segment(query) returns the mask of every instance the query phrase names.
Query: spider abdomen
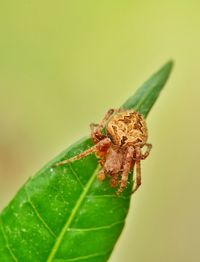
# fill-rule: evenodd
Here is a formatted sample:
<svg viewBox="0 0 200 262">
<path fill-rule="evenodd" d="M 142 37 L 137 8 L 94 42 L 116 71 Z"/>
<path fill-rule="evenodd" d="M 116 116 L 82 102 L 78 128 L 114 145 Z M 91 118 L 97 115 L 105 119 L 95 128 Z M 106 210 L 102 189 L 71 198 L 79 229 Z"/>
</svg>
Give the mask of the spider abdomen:
<svg viewBox="0 0 200 262">
<path fill-rule="evenodd" d="M 140 113 L 133 110 L 123 110 L 125 111 L 120 111 L 115 114 L 110 120 L 107 125 L 106 129 L 109 137 L 110 137 L 114 144 L 121 147 L 134 146 L 138 146 L 142 147 L 146 142 L 148 137 L 148 132 L 146 123 L 144 118 Z"/>
<path fill-rule="evenodd" d="M 122 152 L 121 152 L 115 148 L 114 147 L 110 147 L 107 154 L 105 163 L 103 167 L 105 172 L 110 175 L 119 173 L 122 167 L 123 161 L 123 156 Z"/>
</svg>

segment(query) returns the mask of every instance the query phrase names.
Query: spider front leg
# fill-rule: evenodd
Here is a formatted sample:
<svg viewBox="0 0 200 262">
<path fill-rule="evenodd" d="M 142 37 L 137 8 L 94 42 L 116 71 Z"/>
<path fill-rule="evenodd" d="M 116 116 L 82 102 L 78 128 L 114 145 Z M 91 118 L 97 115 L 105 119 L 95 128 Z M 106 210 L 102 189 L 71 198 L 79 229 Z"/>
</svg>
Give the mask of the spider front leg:
<svg viewBox="0 0 200 262">
<path fill-rule="evenodd" d="M 141 167 L 140 162 L 142 158 L 141 157 L 141 148 L 139 147 L 138 146 L 135 150 L 136 154 L 134 160 L 135 158 L 136 172 L 136 179 L 134 188 L 132 192 L 133 193 L 135 193 L 140 186 L 141 184 Z"/>
<path fill-rule="evenodd" d="M 93 138 L 94 143 L 97 143 L 105 137 L 103 134 L 103 129 L 105 126 L 110 117 L 111 117 L 116 110 L 115 109 L 112 109 L 108 110 L 108 111 L 103 119 L 100 124 L 93 124 L 95 123 L 90 124 L 91 134 L 92 140 Z"/>
<path fill-rule="evenodd" d="M 152 144 L 146 143 L 145 145 L 147 148 L 145 153 L 143 155 L 141 152 L 141 158 L 142 160 L 146 159 L 146 158 L 149 154 L 152 148 Z"/>
<path fill-rule="evenodd" d="M 99 133 L 97 136 L 97 131 L 96 130 L 99 125 L 94 123 L 91 123 L 90 126 L 91 133 L 91 137 L 94 143 L 96 144 L 101 140 L 103 135 L 100 136 Z"/>
<path fill-rule="evenodd" d="M 131 170 L 133 166 L 134 162 L 133 158 L 134 152 L 134 148 L 132 147 L 128 147 L 127 154 L 126 152 L 125 160 L 123 168 L 123 171 L 121 176 L 120 187 L 117 192 L 117 196 L 118 196 L 122 193 L 125 188 L 126 188 L 128 179 L 129 173 Z"/>
<path fill-rule="evenodd" d="M 74 161 L 76 161 L 81 159 L 93 153 L 97 153 L 95 154 L 100 157 L 104 157 L 106 155 L 107 151 L 111 145 L 111 140 L 108 138 L 104 138 L 104 139 L 100 141 L 95 145 L 79 154 L 73 157 L 63 161 L 57 163 L 54 165 L 58 166 L 70 163 Z"/>
</svg>

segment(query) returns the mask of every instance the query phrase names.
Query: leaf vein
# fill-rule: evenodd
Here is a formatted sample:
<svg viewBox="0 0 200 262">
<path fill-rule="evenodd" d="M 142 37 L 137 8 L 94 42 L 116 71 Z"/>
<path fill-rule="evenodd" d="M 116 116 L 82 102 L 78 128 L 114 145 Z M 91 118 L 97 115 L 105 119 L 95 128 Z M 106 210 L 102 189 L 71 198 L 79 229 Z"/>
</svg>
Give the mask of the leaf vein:
<svg viewBox="0 0 200 262">
<path fill-rule="evenodd" d="M 83 191 L 76 203 L 73 210 L 72 211 L 64 226 L 56 240 L 54 244 L 47 260 L 47 262 L 48 262 L 52 261 L 59 247 L 66 232 L 70 226 L 78 210 L 85 198 L 89 190 L 93 183 L 96 178 L 96 174 L 99 169 L 99 166 L 97 166 L 97 167 L 90 179 L 83 190 Z"/>
<path fill-rule="evenodd" d="M 101 256 L 108 255 L 106 254 L 110 253 L 110 250 L 106 252 L 95 253 L 84 256 L 77 257 L 73 258 L 65 259 L 56 259 L 53 261 L 58 262 L 67 262 L 76 261 L 83 260 L 96 257 Z"/>
<path fill-rule="evenodd" d="M 90 195 L 85 197 L 90 198 L 102 198 L 106 197 L 104 198 L 109 197 L 107 198 L 111 197 L 109 198 L 123 199 L 128 199 L 132 196 L 131 195 L 127 196 L 123 196 L 109 195 Z"/>
<path fill-rule="evenodd" d="M 43 225 L 54 238 L 58 237 L 56 235 L 45 221 L 42 217 L 38 210 L 37 209 L 37 208 L 31 199 L 27 190 L 25 186 L 25 191 L 27 198 L 28 202 L 30 205 L 35 214 L 41 222 Z"/>
<path fill-rule="evenodd" d="M 0 216 L 1 230 L 6 243 L 6 246 L 13 260 L 14 261 L 18 262 L 18 260 L 11 248 L 9 244 L 8 239 L 6 235 L 6 233 L 3 226 L 3 222 L 1 217 Z"/>
<path fill-rule="evenodd" d="M 84 189 L 84 186 L 81 181 L 77 173 L 73 167 L 72 164 L 69 163 L 68 165 L 73 174 L 76 178 L 78 182 L 79 182 L 83 189 Z"/>
<path fill-rule="evenodd" d="M 76 231 L 83 232 L 81 231 L 86 232 L 100 230 L 106 229 L 110 229 L 116 226 L 124 223 L 124 220 L 123 220 L 116 222 L 109 225 L 102 226 L 98 227 L 88 228 L 69 228 L 68 231 Z"/>
</svg>

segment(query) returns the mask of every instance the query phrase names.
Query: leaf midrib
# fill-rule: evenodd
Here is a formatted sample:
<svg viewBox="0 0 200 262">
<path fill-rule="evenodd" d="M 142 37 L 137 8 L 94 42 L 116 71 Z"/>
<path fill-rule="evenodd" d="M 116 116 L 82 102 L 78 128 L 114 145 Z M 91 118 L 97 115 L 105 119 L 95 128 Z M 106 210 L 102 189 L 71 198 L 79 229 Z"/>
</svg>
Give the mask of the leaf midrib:
<svg viewBox="0 0 200 262">
<path fill-rule="evenodd" d="M 148 92 L 145 92 L 142 97 L 140 101 L 141 102 L 138 102 L 136 106 L 133 108 L 137 111 L 139 111 L 140 106 L 145 103 L 144 102 L 146 99 L 147 101 L 147 99 L 150 93 L 151 95 L 152 91 L 153 90 L 154 90 L 155 85 L 156 84 L 152 85 L 151 89 L 148 90 Z M 145 117 L 146 119 L 146 116 Z"/>
<path fill-rule="evenodd" d="M 83 191 L 75 205 L 74 208 L 71 213 L 63 228 L 57 238 L 51 251 L 49 256 L 47 260 L 47 262 L 51 262 L 55 255 L 58 250 L 59 247 L 66 232 L 70 226 L 78 210 L 85 198 L 87 194 L 88 193 L 91 186 L 96 178 L 96 174 L 101 166 L 98 165 L 90 179 L 86 185 Z"/>
</svg>

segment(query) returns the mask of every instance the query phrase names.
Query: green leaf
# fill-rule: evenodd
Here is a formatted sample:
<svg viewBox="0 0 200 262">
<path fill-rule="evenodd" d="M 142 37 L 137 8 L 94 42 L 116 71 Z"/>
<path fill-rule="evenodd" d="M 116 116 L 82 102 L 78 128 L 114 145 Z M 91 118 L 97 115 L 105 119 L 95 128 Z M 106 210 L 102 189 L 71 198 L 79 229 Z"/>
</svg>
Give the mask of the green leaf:
<svg viewBox="0 0 200 262">
<path fill-rule="evenodd" d="M 140 87 L 135 94 L 128 99 L 121 107 L 125 109 L 129 109 L 133 108 L 141 113 L 146 117 L 148 114 L 159 95 L 167 80 L 169 76 L 173 66 L 173 61 L 170 61 L 167 63 L 157 72 Z"/>
<path fill-rule="evenodd" d="M 111 188 L 108 179 L 102 183 L 96 178 L 99 167 L 97 159 L 94 154 L 80 160 L 67 165 L 55 167 L 54 164 L 70 157 L 76 155 L 92 146 L 92 142 L 90 138 L 84 138 L 69 148 L 49 163 L 33 177 L 29 179 L 6 208 L 2 212 L 0 216 L 0 261 L 20 261 L 25 262 L 34 261 L 53 261 L 57 262 L 68 261 L 99 262 L 107 261 L 120 234 L 124 226 L 130 203 L 131 193 L 133 181 L 131 176 L 127 188 L 120 197 L 116 197 L 115 193 L 116 189 Z M 133 108 L 142 113 L 146 116 L 156 100 L 170 73 L 172 66 L 172 62 L 168 62 L 164 67 L 149 79 L 122 107 L 127 109 Z"/>
</svg>

